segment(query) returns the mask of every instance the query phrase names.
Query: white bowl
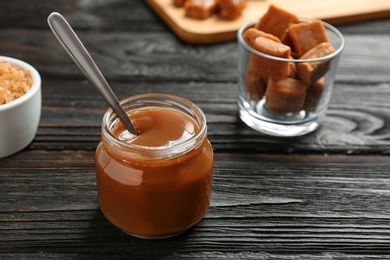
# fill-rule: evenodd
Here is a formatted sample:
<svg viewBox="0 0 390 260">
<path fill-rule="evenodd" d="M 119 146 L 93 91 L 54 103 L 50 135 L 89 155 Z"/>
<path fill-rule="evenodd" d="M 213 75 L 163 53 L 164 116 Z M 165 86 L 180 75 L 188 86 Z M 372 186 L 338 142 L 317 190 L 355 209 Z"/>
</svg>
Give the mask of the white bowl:
<svg viewBox="0 0 390 260">
<path fill-rule="evenodd" d="M 22 96 L 6 104 L 0 105 L 0 158 L 2 158 L 13 154 L 25 148 L 35 137 L 38 127 L 41 111 L 41 78 L 37 70 L 26 62 L 13 58 L 2 56 L 0 56 L 0 62 L 5 62 L 13 64 L 23 69 L 30 71 L 33 82 L 32 88 Z"/>
</svg>

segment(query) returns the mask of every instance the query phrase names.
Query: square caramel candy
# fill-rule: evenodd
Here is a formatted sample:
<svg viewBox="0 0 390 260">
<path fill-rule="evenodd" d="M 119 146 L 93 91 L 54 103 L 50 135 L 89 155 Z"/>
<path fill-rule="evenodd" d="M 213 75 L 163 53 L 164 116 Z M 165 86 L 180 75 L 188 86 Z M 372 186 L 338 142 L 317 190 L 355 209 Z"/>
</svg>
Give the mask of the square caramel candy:
<svg viewBox="0 0 390 260">
<path fill-rule="evenodd" d="M 290 69 L 288 77 L 293 78 L 297 78 L 297 67 L 296 63 L 292 62 L 289 62 L 289 65 Z M 290 58 L 291 59 L 293 60 L 294 59 L 291 55 Z"/>
<path fill-rule="evenodd" d="M 266 83 L 264 79 L 258 74 L 254 71 L 253 70 L 251 66 L 249 66 L 246 73 L 245 78 L 245 83 L 249 96 L 251 100 L 258 101 L 262 99 L 265 93 L 266 87 Z"/>
<path fill-rule="evenodd" d="M 289 29 L 288 35 L 290 40 L 293 44 L 294 50 L 297 54 L 298 57 L 300 57 L 308 51 L 319 44 L 325 42 L 329 42 L 324 25 L 320 20 L 318 20 L 311 22 L 304 22 L 296 24 L 292 24 Z"/>
<path fill-rule="evenodd" d="M 267 11 L 259 21 L 255 27 L 256 28 L 267 33 L 269 33 L 277 37 L 282 41 L 283 41 L 287 34 L 290 25 L 299 21 L 299 18 L 295 15 L 275 6 L 271 4 Z"/>
<path fill-rule="evenodd" d="M 307 89 L 307 84 L 301 81 L 291 78 L 284 78 L 286 79 L 279 80 L 269 79 L 268 84 L 265 95 L 266 101 L 269 111 L 276 113 L 295 113 L 300 111 L 303 107 L 305 100 Z"/>
<path fill-rule="evenodd" d="M 173 5 L 177 7 L 182 7 L 186 1 L 187 0 L 173 0 Z"/>
<path fill-rule="evenodd" d="M 211 16 L 216 11 L 218 4 L 217 0 L 187 0 L 184 4 L 185 14 L 186 16 L 197 19 L 201 19 L 202 20 L 207 18 Z"/>
<path fill-rule="evenodd" d="M 245 8 L 247 4 L 247 0 L 218 0 L 219 2 L 219 8 L 220 16 L 226 19 L 231 20 L 241 15 L 242 12 Z"/>
<path fill-rule="evenodd" d="M 252 54 L 251 57 L 252 66 L 254 71 L 264 77 L 268 78 L 272 78 L 279 79 L 286 78 L 290 73 L 290 66 L 289 62 L 275 60 L 265 57 L 259 56 L 261 55 Z M 281 58 L 289 59 L 291 56 L 291 50 L 289 46 L 274 41 L 261 36 L 256 38 L 253 44 L 253 49 L 265 54 L 276 57 Z"/>
<path fill-rule="evenodd" d="M 304 105 L 303 109 L 308 112 L 313 111 L 316 109 L 322 96 L 322 94 L 325 88 L 325 80 L 322 76 L 322 78 L 318 80 L 313 84 L 309 86 L 307 91 Z"/>
<path fill-rule="evenodd" d="M 250 46 L 253 47 L 254 42 L 256 38 L 261 36 L 262 37 L 272 40 L 276 42 L 281 43 L 280 39 L 277 37 L 271 34 L 267 33 L 264 32 L 254 28 L 249 28 L 244 32 L 243 37 L 244 41 Z"/>
<path fill-rule="evenodd" d="M 330 60 L 326 61 L 304 62 L 297 64 L 297 72 L 300 79 L 309 85 L 316 81 L 325 75 L 329 68 Z M 323 42 L 311 49 L 303 55 L 300 59 L 314 59 L 323 57 L 329 55 L 335 51 L 329 42 Z"/>
</svg>

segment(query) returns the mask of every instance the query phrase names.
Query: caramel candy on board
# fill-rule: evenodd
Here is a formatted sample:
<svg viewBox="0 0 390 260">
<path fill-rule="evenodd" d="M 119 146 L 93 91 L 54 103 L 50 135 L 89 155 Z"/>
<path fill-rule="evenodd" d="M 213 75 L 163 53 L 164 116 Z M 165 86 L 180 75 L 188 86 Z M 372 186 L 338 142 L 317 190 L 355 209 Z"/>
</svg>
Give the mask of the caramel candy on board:
<svg viewBox="0 0 390 260">
<path fill-rule="evenodd" d="M 200 19 L 205 19 L 211 16 L 215 11 L 218 5 L 218 4 L 217 0 L 187 0 L 184 5 L 185 12 L 186 16 L 193 18 Z"/>
<path fill-rule="evenodd" d="M 316 81 L 324 75 L 327 71 L 329 67 L 330 61 L 318 61 L 316 62 L 302 62 L 297 65 L 297 71 L 300 79 L 306 83 L 310 84 Z M 303 55 L 300 59 L 314 59 L 326 56 L 334 52 L 335 51 L 329 42 L 323 42 L 311 49 Z"/>
<path fill-rule="evenodd" d="M 221 17 L 231 20 L 241 15 L 242 12 L 245 8 L 247 4 L 247 0 L 219 0 L 219 9 Z"/>
<path fill-rule="evenodd" d="M 325 79 L 321 78 L 309 87 L 307 91 L 305 100 L 304 107 L 303 107 L 305 111 L 314 111 L 317 107 L 321 98 L 323 92 L 325 88 Z"/>
<path fill-rule="evenodd" d="M 256 26 L 256 28 L 267 33 L 272 34 L 277 37 L 282 41 L 283 41 L 286 35 L 291 24 L 298 22 L 299 18 L 295 15 L 290 13 L 271 4 L 268 10 L 264 15 L 259 21 Z"/>
<path fill-rule="evenodd" d="M 261 36 L 262 37 L 272 40 L 276 42 L 281 43 L 280 39 L 273 35 L 259 30 L 254 28 L 248 28 L 244 33 L 243 38 L 246 43 L 250 46 L 253 47 L 254 42 L 256 38 Z"/>
<path fill-rule="evenodd" d="M 177 7 L 182 7 L 186 1 L 187 0 L 173 0 L 173 5 L 175 5 Z"/>
<path fill-rule="evenodd" d="M 306 93 L 307 89 L 307 85 L 303 82 L 292 78 L 284 78 L 286 79 L 279 80 L 269 79 L 268 84 L 265 95 L 266 101 L 269 111 L 276 113 L 292 113 L 299 112 L 303 107 L 305 100 Z"/>
<path fill-rule="evenodd" d="M 300 57 L 308 51 L 319 44 L 325 42 L 329 42 L 324 25 L 320 20 L 317 20 L 312 22 L 304 22 L 296 24 L 292 24 L 289 29 L 289 38 L 291 39 L 294 49 L 297 53 L 298 57 Z"/>
<path fill-rule="evenodd" d="M 290 73 L 290 64 L 287 62 L 279 61 L 253 54 L 251 57 L 251 60 L 254 71 L 264 77 L 268 77 L 277 79 L 281 79 L 287 77 Z M 290 57 L 291 51 L 290 47 L 281 43 L 279 43 L 261 36 L 255 39 L 253 46 L 254 49 L 258 51 L 268 55 L 287 59 Z"/>
<path fill-rule="evenodd" d="M 245 82 L 248 93 L 251 100 L 257 101 L 261 100 L 264 95 L 266 88 L 266 84 L 263 79 L 260 75 L 253 71 L 252 67 L 248 67 L 245 77 Z"/>
</svg>

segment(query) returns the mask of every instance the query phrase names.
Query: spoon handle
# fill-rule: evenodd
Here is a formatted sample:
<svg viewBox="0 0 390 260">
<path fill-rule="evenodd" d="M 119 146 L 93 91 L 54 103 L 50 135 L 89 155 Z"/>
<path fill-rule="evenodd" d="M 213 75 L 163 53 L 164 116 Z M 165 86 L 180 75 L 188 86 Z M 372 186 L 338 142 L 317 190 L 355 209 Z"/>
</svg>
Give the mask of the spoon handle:
<svg viewBox="0 0 390 260">
<path fill-rule="evenodd" d="M 71 57 L 84 73 L 91 82 L 98 90 L 101 95 L 117 115 L 130 133 L 137 135 L 138 131 L 137 130 L 120 104 L 117 98 L 110 87 L 99 69 L 82 43 L 71 27 L 62 15 L 56 12 L 52 12 L 48 18 L 48 23 L 54 35 Z"/>
</svg>

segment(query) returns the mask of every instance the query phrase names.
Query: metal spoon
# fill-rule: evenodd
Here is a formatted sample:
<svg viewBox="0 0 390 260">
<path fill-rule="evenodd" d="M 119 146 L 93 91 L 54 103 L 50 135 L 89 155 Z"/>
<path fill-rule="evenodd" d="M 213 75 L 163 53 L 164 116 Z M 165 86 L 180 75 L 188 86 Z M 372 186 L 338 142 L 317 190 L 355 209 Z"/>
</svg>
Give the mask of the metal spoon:
<svg viewBox="0 0 390 260">
<path fill-rule="evenodd" d="M 117 98 L 99 69 L 82 43 L 71 27 L 63 16 L 56 12 L 52 12 L 48 18 L 48 23 L 54 35 L 71 57 L 84 73 L 91 82 L 98 90 L 104 99 L 117 115 L 128 131 L 136 136 L 139 133 L 120 104 Z"/>
</svg>

